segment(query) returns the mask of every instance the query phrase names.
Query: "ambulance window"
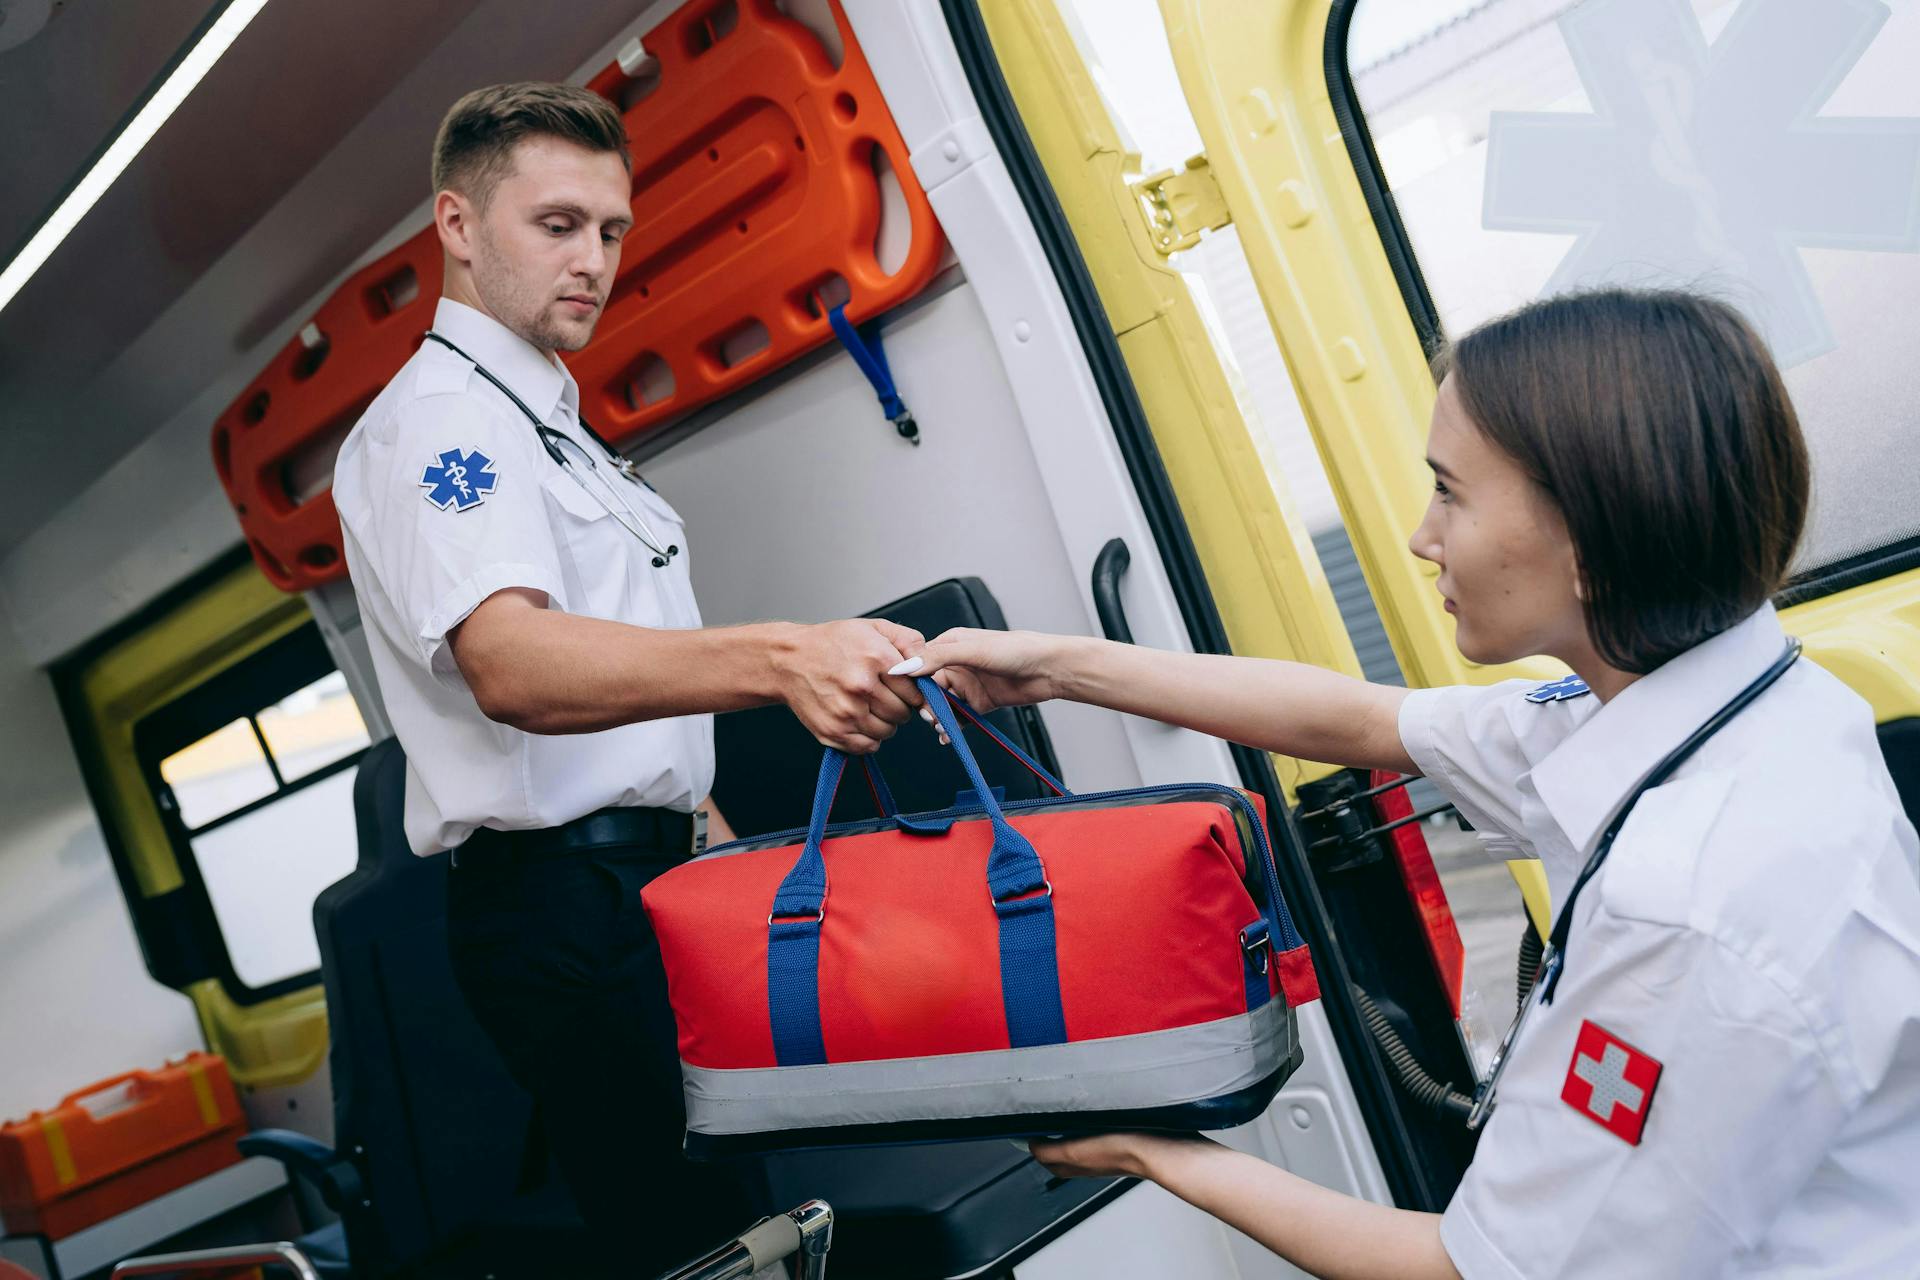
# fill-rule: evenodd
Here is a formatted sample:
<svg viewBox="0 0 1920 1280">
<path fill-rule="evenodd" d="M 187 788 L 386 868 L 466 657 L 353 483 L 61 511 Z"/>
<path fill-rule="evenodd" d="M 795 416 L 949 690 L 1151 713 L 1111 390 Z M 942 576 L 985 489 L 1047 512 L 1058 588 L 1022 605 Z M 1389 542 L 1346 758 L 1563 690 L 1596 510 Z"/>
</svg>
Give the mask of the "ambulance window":
<svg viewBox="0 0 1920 1280">
<path fill-rule="evenodd" d="M 261 743 L 248 719 L 237 719 L 162 761 L 159 769 L 175 801 L 181 821 L 190 828 L 199 827 L 274 792 L 276 783 Z"/>
<path fill-rule="evenodd" d="M 319 956 L 311 919 L 312 904 L 319 892 L 354 869 L 355 854 L 351 772 L 335 772 L 315 780 L 313 785 L 286 789 L 268 805 L 193 836 L 191 843 L 237 978 L 255 991 L 319 968 Z"/>
<path fill-rule="evenodd" d="M 317 893 L 354 869 L 357 846 L 352 798 L 353 766 L 369 745 L 369 735 L 340 673 L 336 672 L 311 623 L 153 713 L 135 729 L 142 758 L 160 757 L 153 773 L 181 868 L 203 886 L 241 997 L 260 998 L 291 986 L 320 967 L 310 910 Z"/>
<path fill-rule="evenodd" d="M 262 736 L 283 777 L 294 781 L 328 764 L 332 764 L 370 745 L 369 734 L 347 687 L 344 675 L 336 671 L 262 710 L 257 717 Z"/>
<path fill-rule="evenodd" d="M 1346 84 L 1332 84 L 1336 100 L 1349 96 L 1379 166 L 1362 178 L 1391 190 L 1374 204 L 1392 253 L 1412 250 L 1402 281 L 1419 323 L 1452 334 L 1543 294 L 1602 284 L 1697 287 L 1739 306 L 1764 333 L 1784 371 L 1814 458 L 1814 504 L 1799 566 L 1802 598 L 1902 569 L 1920 557 L 1920 373 L 1920 326 L 1899 322 L 1920 295 L 1920 75 L 1920 0 L 1809 5 L 1753 0 L 1339 0 L 1331 31 L 1346 30 Z"/>
</svg>

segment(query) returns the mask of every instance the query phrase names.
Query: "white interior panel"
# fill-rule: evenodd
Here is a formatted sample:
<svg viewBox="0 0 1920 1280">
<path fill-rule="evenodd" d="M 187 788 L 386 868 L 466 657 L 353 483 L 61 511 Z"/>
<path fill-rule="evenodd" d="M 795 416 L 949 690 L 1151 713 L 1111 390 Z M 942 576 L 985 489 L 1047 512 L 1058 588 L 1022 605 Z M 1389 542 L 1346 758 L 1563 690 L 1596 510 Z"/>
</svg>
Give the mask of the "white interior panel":
<svg viewBox="0 0 1920 1280">
<path fill-rule="evenodd" d="M 0 1122 L 48 1107 L 88 1083 L 137 1067 L 156 1067 L 204 1044 L 189 1000 L 153 981 L 145 971 L 127 909 L 48 678 L 30 664 L 2 615 L 0 620 L 0 798 L 6 825 L 0 840 L 0 1013 Z"/>
<path fill-rule="evenodd" d="M 1188 639 L 1153 539 L 1124 466 L 1067 307 L 1003 161 L 991 143 L 939 6 L 934 0 L 847 0 L 847 11 L 914 157 L 914 164 L 987 316 L 1063 532 L 1077 592 L 1085 593 L 1092 560 L 1109 536 L 1124 536 L 1134 557 L 1121 594 L 1138 641 L 1158 648 L 1187 649 Z M 1305 1061 L 1260 1120 L 1233 1133 L 1231 1142 L 1323 1185 L 1383 1203 L 1391 1198 L 1323 1009 L 1314 1004 L 1297 1015 Z M 1213 778 L 1238 783 L 1225 743 L 1126 716 L 1122 721 L 1148 780 Z M 1059 1257 L 1089 1246 L 1079 1237 L 1104 1236 L 1127 1211 L 1116 1205 L 1072 1232 L 1055 1247 Z M 1233 1249 L 1252 1275 L 1293 1275 L 1292 1269 L 1241 1236 Z M 1153 1266 L 1120 1250 L 1112 1274 L 1156 1274 Z M 1211 1274 L 1205 1266 L 1186 1265 L 1166 1274 Z M 1104 1274 L 1097 1265 L 1072 1275 Z"/>
<path fill-rule="evenodd" d="M 985 321 L 970 287 L 962 284 L 887 326 L 883 341 L 903 397 L 921 425 L 921 446 L 899 439 L 857 367 L 844 355 L 814 366 L 650 460 L 645 473 L 685 518 L 695 588 L 710 626 L 776 617 L 815 622 L 858 614 L 952 576 L 979 576 L 998 599 L 1011 627 L 1074 633 L 1095 632 L 1008 383 L 984 331 Z M 1069 782 L 1079 788 L 1134 786 L 1141 780 L 1115 713 L 1057 703 L 1044 713 Z"/>
<path fill-rule="evenodd" d="M 1092 619 L 1090 571 L 1102 547 L 1115 535 L 1125 540 L 1133 557 L 1120 591 L 1131 628 L 1139 644 L 1187 651 L 1190 639 L 1065 299 L 1004 163 L 993 149 L 937 4 L 926 0 L 910 5 L 873 1 L 849 5 L 849 16 L 914 159 L 914 166 L 975 295 L 1033 452 L 1087 617 Z M 1230 754 L 1221 742 L 1135 718 L 1122 718 L 1129 745 L 1147 780 L 1237 778 Z"/>
</svg>

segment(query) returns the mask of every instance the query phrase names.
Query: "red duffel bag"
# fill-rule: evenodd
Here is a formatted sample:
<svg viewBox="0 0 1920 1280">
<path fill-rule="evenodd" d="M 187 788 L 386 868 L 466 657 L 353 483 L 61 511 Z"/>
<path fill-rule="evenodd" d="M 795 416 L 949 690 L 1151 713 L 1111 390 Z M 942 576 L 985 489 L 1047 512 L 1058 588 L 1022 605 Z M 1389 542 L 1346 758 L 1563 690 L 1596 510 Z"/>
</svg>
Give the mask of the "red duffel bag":
<svg viewBox="0 0 1920 1280">
<path fill-rule="evenodd" d="M 1221 1129 L 1259 1116 L 1300 1058 L 1291 1008 L 1318 996 L 1310 960 L 1284 902 L 1259 799 L 1225 785 L 1187 783 L 1075 796 L 977 717 L 968 718 L 1038 774 L 1057 796 L 1002 805 L 986 785 L 946 695 L 930 679 L 919 682 L 975 789 L 954 809 L 898 815 L 873 770 L 884 818 L 828 827 L 828 812 L 848 758 L 825 752 L 809 828 L 722 845 L 652 881 L 642 895 L 661 949 L 678 1030 L 688 1119 L 687 1152 L 698 1159 L 784 1148 L 1135 1129 Z"/>
</svg>

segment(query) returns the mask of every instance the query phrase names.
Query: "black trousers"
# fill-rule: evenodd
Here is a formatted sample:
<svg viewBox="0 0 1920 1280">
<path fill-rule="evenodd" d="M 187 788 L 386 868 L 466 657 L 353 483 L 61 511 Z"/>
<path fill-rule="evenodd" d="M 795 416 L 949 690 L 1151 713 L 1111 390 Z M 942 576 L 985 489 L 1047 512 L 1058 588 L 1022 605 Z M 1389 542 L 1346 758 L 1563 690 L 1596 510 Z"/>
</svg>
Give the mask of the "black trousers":
<svg viewBox="0 0 1920 1280">
<path fill-rule="evenodd" d="M 749 1199 L 738 1176 L 724 1167 L 691 1164 L 680 1154 L 685 1120 L 675 1033 L 659 952 L 639 899 L 642 886 L 686 856 L 628 846 L 602 847 L 524 860 L 454 866 L 449 877 L 449 942 L 455 978 L 479 1024 L 501 1052 L 510 1073 L 536 1099 L 552 1151 L 592 1236 L 606 1275 L 649 1277 L 692 1258 L 750 1224 Z"/>
</svg>

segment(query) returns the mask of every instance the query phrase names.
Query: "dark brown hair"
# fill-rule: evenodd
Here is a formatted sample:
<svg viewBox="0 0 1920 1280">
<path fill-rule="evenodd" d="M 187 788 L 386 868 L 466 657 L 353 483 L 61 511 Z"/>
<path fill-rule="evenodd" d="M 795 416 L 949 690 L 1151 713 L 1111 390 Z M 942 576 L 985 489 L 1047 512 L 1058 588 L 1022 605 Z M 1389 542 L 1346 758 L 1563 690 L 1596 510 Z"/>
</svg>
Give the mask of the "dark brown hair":
<svg viewBox="0 0 1920 1280">
<path fill-rule="evenodd" d="M 498 182 L 511 173 L 514 147 L 528 137 L 555 137 L 594 151 L 614 152 L 631 172 L 628 140 L 620 113 L 608 100 L 583 87 L 543 82 L 517 82 L 473 90 L 456 101 L 441 123 L 433 146 L 432 179 L 434 193 L 453 188 L 485 209 Z"/>
<path fill-rule="evenodd" d="M 1463 408 L 1475 424 L 1526 471 L 1564 515 L 1582 574 L 1588 632 L 1602 659 L 1620 669 L 1643 674 L 1738 622 L 1767 600 L 1784 582 L 1805 522 L 1810 464 L 1795 411 L 1763 339 L 1730 305 L 1687 292 L 1608 289 L 1543 299 L 1463 336 L 1434 362 L 1437 374 L 1451 374 Z"/>
</svg>

